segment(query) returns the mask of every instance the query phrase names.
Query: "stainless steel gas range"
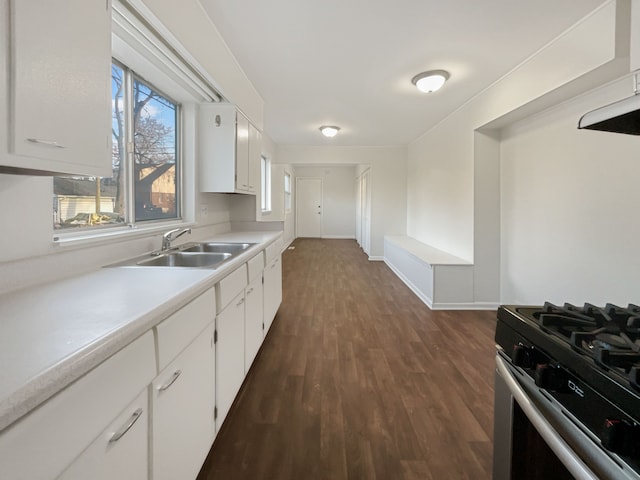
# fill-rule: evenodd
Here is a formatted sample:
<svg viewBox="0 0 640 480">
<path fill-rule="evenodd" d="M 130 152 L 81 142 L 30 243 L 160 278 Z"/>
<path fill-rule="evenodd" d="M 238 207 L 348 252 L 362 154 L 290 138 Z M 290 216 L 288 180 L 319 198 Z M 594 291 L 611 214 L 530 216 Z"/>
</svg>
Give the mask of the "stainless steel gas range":
<svg viewBox="0 0 640 480">
<path fill-rule="evenodd" d="M 494 451 L 494 480 L 559 479 L 592 479 L 607 480 L 640 479 L 640 306 L 632 305 L 624 307 L 608 304 L 602 307 L 587 304 L 580 306 L 565 304 L 561 306 L 548 303 L 540 307 L 504 306 L 498 310 L 495 339 L 497 344 L 495 398 Z"/>
</svg>

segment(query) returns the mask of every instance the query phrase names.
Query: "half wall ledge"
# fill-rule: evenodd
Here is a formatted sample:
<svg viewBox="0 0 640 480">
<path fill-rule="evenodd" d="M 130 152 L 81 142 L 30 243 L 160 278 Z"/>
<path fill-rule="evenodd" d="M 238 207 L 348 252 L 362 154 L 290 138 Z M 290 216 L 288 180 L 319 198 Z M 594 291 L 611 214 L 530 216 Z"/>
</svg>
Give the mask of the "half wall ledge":
<svg viewBox="0 0 640 480">
<path fill-rule="evenodd" d="M 453 309 L 484 309 L 488 306 L 474 303 L 474 265 L 470 262 L 428 245 L 408 236 L 400 235 L 389 235 L 384 237 L 384 261 L 391 269 L 429 308 L 434 310 Z"/>
</svg>

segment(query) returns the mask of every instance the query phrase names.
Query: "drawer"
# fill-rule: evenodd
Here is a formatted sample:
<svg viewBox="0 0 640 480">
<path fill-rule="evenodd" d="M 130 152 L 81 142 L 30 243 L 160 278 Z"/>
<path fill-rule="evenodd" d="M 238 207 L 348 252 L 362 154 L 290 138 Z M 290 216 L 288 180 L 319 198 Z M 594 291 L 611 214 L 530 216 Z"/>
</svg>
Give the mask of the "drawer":
<svg viewBox="0 0 640 480">
<path fill-rule="evenodd" d="M 270 264 L 273 259 L 281 253 L 282 245 L 281 237 L 279 238 L 271 244 L 266 247 L 265 252 L 265 265 Z"/>
<path fill-rule="evenodd" d="M 148 388 L 145 388 L 140 394 L 98 437 L 71 465 L 57 480 L 76 480 L 80 479 L 103 480 L 124 480 L 128 479 L 145 480 L 149 478 L 148 469 L 149 448 L 148 444 L 149 428 L 149 411 Z"/>
<path fill-rule="evenodd" d="M 211 288 L 155 327 L 157 338 L 158 372 L 162 370 L 204 330 L 215 319 L 216 311 L 215 290 Z"/>
<path fill-rule="evenodd" d="M 247 276 L 247 265 L 243 263 L 243 265 L 221 280 L 218 285 L 217 296 L 217 311 L 220 312 L 242 291 L 248 283 Z"/>
<path fill-rule="evenodd" d="M 152 332 L 148 332 L 107 360 L 0 433 L 0 462 L 3 478 L 14 480 L 35 480 L 56 478 L 124 409 L 156 375 L 154 339 Z"/>
<path fill-rule="evenodd" d="M 257 255 L 255 256 L 247 262 L 248 270 L 248 280 L 250 284 L 257 276 L 261 274 L 264 269 L 265 264 L 264 259 L 264 252 L 262 251 Z"/>
</svg>

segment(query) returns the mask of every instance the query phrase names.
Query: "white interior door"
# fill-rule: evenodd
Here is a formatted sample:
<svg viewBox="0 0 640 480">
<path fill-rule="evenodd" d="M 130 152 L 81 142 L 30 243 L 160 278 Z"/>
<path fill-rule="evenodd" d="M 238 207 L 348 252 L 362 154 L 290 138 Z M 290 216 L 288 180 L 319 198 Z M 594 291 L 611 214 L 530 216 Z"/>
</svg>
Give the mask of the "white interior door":
<svg viewBox="0 0 640 480">
<path fill-rule="evenodd" d="M 360 178 L 360 196 L 359 200 L 360 204 L 360 226 L 361 246 L 364 252 L 368 255 L 370 254 L 370 227 L 371 205 L 370 182 L 370 171 L 366 170 Z"/>
<path fill-rule="evenodd" d="M 296 237 L 313 237 L 318 238 L 322 236 L 322 179 L 318 178 L 308 178 L 300 177 L 296 179 Z"/>
<path fill-rule="evenodd" d="M 362 225 L 361 188 L 361 178 L 359 175 L 356 179 L 356 240 L 358 245 L 362 248 Z"/>
</svg>

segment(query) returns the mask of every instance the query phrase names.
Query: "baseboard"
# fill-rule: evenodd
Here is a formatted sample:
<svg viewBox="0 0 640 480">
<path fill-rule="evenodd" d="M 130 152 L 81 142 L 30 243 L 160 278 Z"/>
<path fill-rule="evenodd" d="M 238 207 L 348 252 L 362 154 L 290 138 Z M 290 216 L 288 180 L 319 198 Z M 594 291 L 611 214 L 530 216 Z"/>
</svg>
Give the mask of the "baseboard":
<svg viewBox="0 0 640 480">
<path fill-rule="evenodd" d="M 369 256 L 368 259 L 370 261 L 385 261 L 385 260 L 384 256 Z"/>
<path fill-rule="evenodd" d="M 385 263 L 404 284 L 425 304 L 428 308 L 432 309 L 432 300 L 428 297 L 420 290 L 401 272 L 389 261 L 385 257 L 383 260 Z"/>
<path fill-rule="evenodd" d="M 351 236 L 330 235 L 329 235 L 322 235 L 321 239 L 344 239 L 355 240 L 355 237 Z"/>
<path fill-rule="evenodd" d="M 481 302 L 471 302 L 467 303 L 436 303 L 429 307 L 433 310 L 497 310 L 500 304 L 499 303 Z"/>
</svg>

